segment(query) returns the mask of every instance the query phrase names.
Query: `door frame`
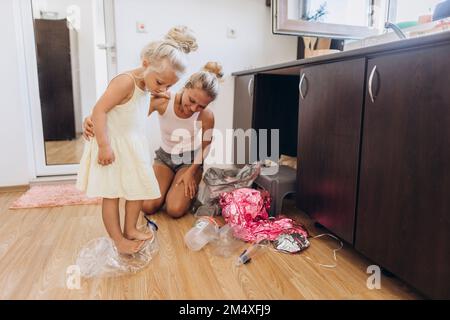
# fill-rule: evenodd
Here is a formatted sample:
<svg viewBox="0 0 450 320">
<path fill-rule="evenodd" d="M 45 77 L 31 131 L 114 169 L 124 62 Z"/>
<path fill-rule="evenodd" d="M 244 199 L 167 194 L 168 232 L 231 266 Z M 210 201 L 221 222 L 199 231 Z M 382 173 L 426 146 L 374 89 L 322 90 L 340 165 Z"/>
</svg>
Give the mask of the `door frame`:
<svg viewBox="0 0 450 320">
<path fill-rule="evenodd" d="M 46 165 L 45 146 L 42 121 L 37 62 L 33 21 L 32 0 L 18 0 L 16 13 L 17 17 L 18 34 L 22 35 L 20 46 L 24 53 L 19 58 L 22 66 L 19 71 L 24 82 L 23 87 L 24 91 L 27 96 L 27 116 L 29 124 L 28 138 L 30 142 L 29 151 L 30 163 L 34 164 L 32 175 L 33 178 L 49 176 L 53 176 L 76 175 L 80 164 L 56 165 Z M 108 35 L 106 40 L 112 43 L 113 49 L 115 49 L 115 42 L 114 21 L 114 9 L 112 0 L 94 0 L 103 3 L 105 33 Z M 107 54 L 108 73 L 107 78 L 110 79 L 112 74 L 116 72 L 117 65 L 116 61 Z"/>
</svg>

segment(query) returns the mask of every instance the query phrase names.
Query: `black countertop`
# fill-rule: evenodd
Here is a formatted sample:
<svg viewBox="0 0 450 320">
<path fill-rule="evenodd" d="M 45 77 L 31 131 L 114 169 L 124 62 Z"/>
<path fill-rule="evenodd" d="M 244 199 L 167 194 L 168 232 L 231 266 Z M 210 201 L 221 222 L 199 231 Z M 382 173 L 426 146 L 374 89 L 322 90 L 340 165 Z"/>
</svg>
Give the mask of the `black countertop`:
<svg viewBox="0 0 450 320">
<path fill-rule="evenodd" d="M 433 45 L 440 43 L 450 42 L 450 31 L 444 31 L 436 34 L 401 40 L 386 43 L 352 50 L 344 51 L 337 53 L 310 58 L 297 60 L 289 62 L 263 67 L 231 73 L 234 76 L 238 76 L 258 73 L 294 67 L 310 64 L 319 64 L 319 63 L 335 61 L 344 59 L 375 55 L 388 51 L 392 51 L 412 49 L 418 47 Z M 450 54 L 449 56 L 449 64 L 450 62 Z"/>
</svg>

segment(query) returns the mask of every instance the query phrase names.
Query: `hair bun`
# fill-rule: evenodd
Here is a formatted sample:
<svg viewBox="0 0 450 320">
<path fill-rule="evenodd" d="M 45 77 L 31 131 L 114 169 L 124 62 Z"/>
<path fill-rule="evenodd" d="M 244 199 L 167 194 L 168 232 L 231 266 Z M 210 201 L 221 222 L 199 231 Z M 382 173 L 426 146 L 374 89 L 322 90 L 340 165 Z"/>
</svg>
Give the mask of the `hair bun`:
<svg viewBox="0 0 450 320">
<path fill-rule="evenodd" d="M 184 26 L 177 26 L 170 29 L 166 35 L 164 39 L 175 42 L 182 51 L 187 54 L 198 49 L 197 41 L 192 31 L 188 27 Z"/>
<path fill-rule="evenodd" d="M 204 71 L 212 73 L 216 75 L 218 79 L 222 78 L 224 74 L 223 75 L 222 66 L 217 62 L 208 62 L 203 68 Z"/>
</svg>

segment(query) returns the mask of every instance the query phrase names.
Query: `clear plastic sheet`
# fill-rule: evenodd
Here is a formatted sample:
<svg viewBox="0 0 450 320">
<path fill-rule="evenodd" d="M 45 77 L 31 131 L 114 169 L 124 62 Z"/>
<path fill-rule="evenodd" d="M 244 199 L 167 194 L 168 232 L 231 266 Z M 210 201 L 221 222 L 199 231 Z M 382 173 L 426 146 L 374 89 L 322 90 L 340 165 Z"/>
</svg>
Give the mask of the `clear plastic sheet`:
<svg viewBox="0 0 450 320">
<path fill-rule="evenodd" d="M 80 269 L 81 276 L 86 278 L 112 277 L 132 273 L 136 273 L 147 267 L 159 250 L 159 245 L 157 239 L 157 225 L 149 221 L 145 227 L 140 230 L 147 228 L 153 235 L 152 239 L 146 241 L 141 250 L 135 254 L 129 255 L 119 254 L 115 245 L 111 238 L 105 237 L 94 239 L 90 241 L 83 247 L 78 256 L 76 264 Z"/>
</svg>

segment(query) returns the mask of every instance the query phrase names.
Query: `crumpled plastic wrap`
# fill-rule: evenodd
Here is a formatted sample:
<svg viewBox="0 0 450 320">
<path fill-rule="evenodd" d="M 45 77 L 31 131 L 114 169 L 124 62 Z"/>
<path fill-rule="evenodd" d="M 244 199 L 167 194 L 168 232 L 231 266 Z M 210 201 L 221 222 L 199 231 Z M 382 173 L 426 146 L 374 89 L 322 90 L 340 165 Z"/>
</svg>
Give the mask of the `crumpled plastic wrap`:
<svg viewBox="0 0 450 320">
<path fill-rule="evenodd" d="M 194 216 L 198 217 L 207 216 L 211 217 L 218 216 L 220 213 L 220 207 L 217 201 L 212 202 L 212 201 L 202 205 L 201 204 L 194 210 L 195 212 Z"/>
<path fill-rule="evenodd" d="M 247 188 L 242 188 L 233 191 L 221 194 L 220 199 L 220 205 L 222 209 L 222 215 L 227 223 L 232 226 L 236 237 L 245 241 L 258 242 L 265 240 L 273 241 L 277 239 L 280 234 L 286 234 L 299 233 L 303 235 L 307 238 L 308 234 L 305 228 L 297 224 L 290 218 L 281 217 L 274 219 L 268 219 L 268 211 L 270 207 L 270 194 L 266 191 Z"/>
<path fill-rule="evenodd" d="M 232 191 L 239 188 L 250 187 L 259 175 L 261 171 L 261 163 L 255 162 L 254 164 L 246 165 L 240 169 L 233 169 L 209 168 L 204 174 L 202 183 L 200 184 L 197 199 L 201 204 L 211 203 L 212 200 L 218 200 L 220 193 Z"/>
<path fill-rule="evenodd" d="M 107 237 L 103 237 L 91 240 L 81 250 L 76 261 L 76 265 L 80 268 L 81 276 L 86 278 L 112 277 L 132 273 L 136 273 L 147 267 L 159 250 L 159 245 L 157 239 L 157 226 L 153 223 L 146 226 L 153 235 L 152 239 L 146 241 L 141 250 L 135 254 L 129 255 L 119 254 L 115 245 L 112 239 Z"/>
</svg>

